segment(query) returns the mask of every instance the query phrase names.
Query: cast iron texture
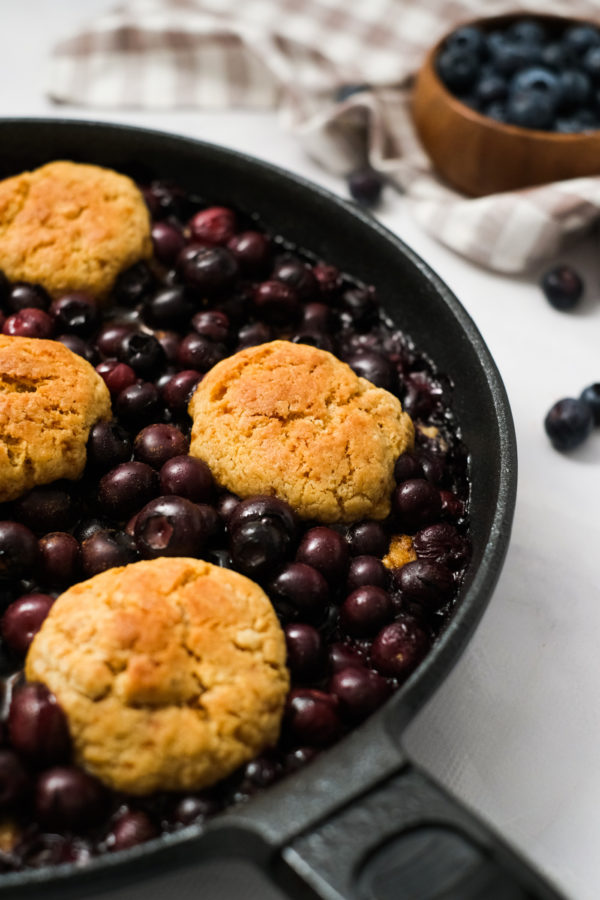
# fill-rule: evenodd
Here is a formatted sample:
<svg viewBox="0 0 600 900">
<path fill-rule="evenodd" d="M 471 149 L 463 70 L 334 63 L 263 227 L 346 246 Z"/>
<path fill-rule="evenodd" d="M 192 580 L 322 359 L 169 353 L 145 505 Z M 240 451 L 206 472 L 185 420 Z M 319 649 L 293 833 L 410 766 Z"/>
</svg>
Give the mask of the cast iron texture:
<svg viewBox="0 0 600 900">
<path fill-rule="evenodd" d="M 98 164 L 150 178 L 170 179 L 212 201 L 258 213 L 266 228 L 376 287 L 385 307 L 395 321 L 455 384 L 453 404 L 471 457 L 471 517 L 473 556 L 454 615 L 439 641 L 404 687 L 361 727 L 306 768 L 281 782 L 244 806 L 216 818 L 203 835 L 194 826 L 127 852 L 95 860 L 82 871 L 70 865 L 0 877 L 0 898 L 38 896 L 43 885 L 44 898 L 112 897 L 127 885 L 148 883 L 146 898 L 151 894 L 151 878 L 171 866 L 172 872 L 216 855 L 243 856 L 264 867 L 286 845 L 399 771 L 406 762 L 398 740 L 406 724 L 443 679 L 457 659 L 485 609 L 499 575 L 508 544 L 515 500 L 517 465 L 513 423 L 502 381 L 478 330 L 456 298 L 419 257 L 373 219 L 332 195 L 278 168 L 212 145 L 159 132 L 91 122 L 25 119 L 0 121 L 0 178 L 59 158 Z"/>
</svg>

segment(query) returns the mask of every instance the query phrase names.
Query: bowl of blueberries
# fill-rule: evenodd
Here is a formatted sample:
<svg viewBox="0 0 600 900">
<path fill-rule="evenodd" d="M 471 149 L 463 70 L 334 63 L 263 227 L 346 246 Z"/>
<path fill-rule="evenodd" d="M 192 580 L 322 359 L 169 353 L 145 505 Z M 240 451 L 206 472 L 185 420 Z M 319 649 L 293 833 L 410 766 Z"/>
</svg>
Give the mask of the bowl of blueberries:
<svg viewBox="0 0 600 900">
<path fill-rule="evenodd" d="M 474 197 L 577 177 L 600 174 L 600 27 L 586 21 L 550 15 L 515 14 L 478 19 L 454 29 L 430 50 L 417 76 L 413 98 L 413 116 L 419 136 L 438 173 L 454 188 Z"/>
</svg>

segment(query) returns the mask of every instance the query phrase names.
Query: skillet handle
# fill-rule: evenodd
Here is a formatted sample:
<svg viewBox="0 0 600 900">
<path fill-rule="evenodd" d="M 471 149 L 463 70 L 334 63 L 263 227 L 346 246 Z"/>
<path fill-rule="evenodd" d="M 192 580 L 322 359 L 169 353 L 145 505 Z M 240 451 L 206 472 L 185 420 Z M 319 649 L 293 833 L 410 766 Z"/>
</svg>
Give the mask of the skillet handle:
<svg viewBox="0 0 600 900">
<path fill-rule="evenodd" d="M 311 831 L 300 836 L 283 849 L 276 870 L 276 880 L 295 898 L 329 900 L 564 900 L 563 896 L 536 872 L 489 828 L 421 770 L 409 762 L 405 768 L 347 806 Z"/>
</svg>

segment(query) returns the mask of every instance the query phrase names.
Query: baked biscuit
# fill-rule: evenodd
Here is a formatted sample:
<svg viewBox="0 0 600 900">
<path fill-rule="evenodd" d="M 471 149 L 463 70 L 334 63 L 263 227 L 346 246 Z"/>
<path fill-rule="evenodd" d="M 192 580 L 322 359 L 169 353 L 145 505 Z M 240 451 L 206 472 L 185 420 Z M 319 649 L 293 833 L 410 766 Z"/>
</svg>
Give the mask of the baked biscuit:
<svg viewBox="0 0 600 900">
<path fill-rule="evenodd" d="M 74 290 L 84 290 L 99 298 L 108 293 L 120 271 L 151 255 L 150 218 L 143 197 L 132 180 L 109 169 L 59 160 L 0 182 L 0 268 L 12 282 L 22 280 L 41 284 L 54 296 Z"/>
<path fill-rule="evenodd" d="M 12 500 L 36 485 L 46 484 L 59 478 L 76 479 L 81 476 L 86 462 L 86 445 L 90 429 L 96 421 L 111 417 L 110 395 L 103 380 L 89 363 L 59 342 L 0 335 L 0 502 Z"/>
<path fill-rule="evenodd" d="M 28 680 L 44 682 L 56 696 L 67 717 L 77 762 L 114 789 L 140 795 L 157 790 L 195 790 L 214 784 L 277 740 L 285 699 L 289 686 L 284 635 L 269 600 L 258 585 L 238 573 L 196 559 L 160 558 L 109 570 L 68 589 L 55 602 L 29 650 L 25 670 Z"/>
<path fill-rule="evenodd" d="M 289 503 L 301 517 L 327 522 L 351 522 L 366 517 L 381 519 L 389 515 L 395 459 L 414 444 L 414 430 L 410 417 L 403 412 L 398 398 L 357 376 L 350 367 L 328 352 L 307 345 L 276 341 L 244 350 L 216 364 L 201 381 L 188 404 L 193 423 L 190 454 L 206 461 L 218 483 L 244 498 L 256 494 L 274 494 Z"/>
</svg>

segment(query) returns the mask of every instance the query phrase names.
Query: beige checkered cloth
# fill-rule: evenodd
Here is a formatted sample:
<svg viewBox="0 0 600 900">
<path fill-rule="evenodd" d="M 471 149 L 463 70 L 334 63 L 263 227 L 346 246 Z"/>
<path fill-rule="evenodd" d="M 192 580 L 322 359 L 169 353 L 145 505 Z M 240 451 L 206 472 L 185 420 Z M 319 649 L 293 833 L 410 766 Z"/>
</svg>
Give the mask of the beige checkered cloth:
<svg viewBox="0 0 600 900">
<path fill-rule="evenodd" d="M 580 178 L 522 191 L 469 199 L 445 187 L 435 176 L 414 132 L 409 111 L 410 82 L 427 49 L 454 24 L 485 14 L 492 15 L 521 8 L 600 19 L 600 0 L 485 0 L 295 0 L 130 0 L 56 46 L 51 61 L 49 95 L 58 102 L 105 108 L 171 109 L 177 107 L 278 107 L 284 123 L 301 138 L 310 154 L 331 171 L 345 173 L 366 160 L 398 182 L 419 224 L 447 246 L 478 263 L 503 272 L 519 272 L 557 253 L 564 242 L 588 229 L 600 216 L 600 178 Z M 367 82 L 373 88 L 337 103 L 334 98 L 337 87 Z"/>
</svg>

